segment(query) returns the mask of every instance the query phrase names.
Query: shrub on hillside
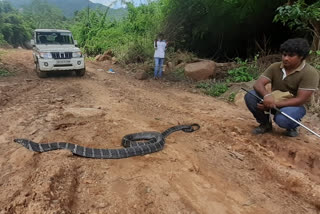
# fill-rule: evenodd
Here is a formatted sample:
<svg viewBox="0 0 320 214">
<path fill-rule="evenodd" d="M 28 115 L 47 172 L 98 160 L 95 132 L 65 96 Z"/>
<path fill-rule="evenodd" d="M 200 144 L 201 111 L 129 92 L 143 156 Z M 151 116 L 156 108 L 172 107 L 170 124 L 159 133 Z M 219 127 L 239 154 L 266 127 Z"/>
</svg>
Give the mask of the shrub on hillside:
<svg viewBox="0 0 320 214">
<path fill-rule="evenodd" d="M 129 44 L 127 52 L 124 56 L 124 58 L 120 61 L 124 61 L 126 64 L 131 63 L 142 63 L 149 59 L 153 56 L 153 53 L 154 49 L 152 43 L 150 44 L 148 44 L 142 41 L 142 39 L 137 39 L 136 41 Z"/>
</svg>

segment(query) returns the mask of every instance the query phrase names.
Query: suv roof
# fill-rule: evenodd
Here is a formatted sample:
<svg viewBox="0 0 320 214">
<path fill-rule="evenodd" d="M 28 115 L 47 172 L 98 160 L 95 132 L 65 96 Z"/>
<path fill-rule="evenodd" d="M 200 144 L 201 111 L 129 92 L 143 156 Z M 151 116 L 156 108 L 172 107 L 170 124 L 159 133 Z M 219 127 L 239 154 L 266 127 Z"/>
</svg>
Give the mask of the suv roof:
<svg viewBox="0 0 320 214">
<path fill-rule="evenodd" d="M 68 30 L 54 29 L 35 29 L 35 32 L 59 32 L 70 33 L 72 32 Z"/>
</svg>

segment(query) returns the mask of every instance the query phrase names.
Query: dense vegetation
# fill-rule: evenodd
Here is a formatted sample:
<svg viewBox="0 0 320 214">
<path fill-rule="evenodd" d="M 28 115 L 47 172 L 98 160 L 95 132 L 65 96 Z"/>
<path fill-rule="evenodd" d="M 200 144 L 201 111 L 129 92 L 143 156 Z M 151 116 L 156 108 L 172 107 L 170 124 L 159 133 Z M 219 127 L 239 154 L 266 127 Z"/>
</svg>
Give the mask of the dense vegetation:
<svg viewBox="0 0 320 214">
<path fill-rule="evenodd" d="M 160 21 L 163 20 L 163 15 L 159 7 L 158 3 L 153 2 L 148 5 L 143 5 L 139 7 L 134 7 L 131 3 L 127 4 L 128 11 L 128 15 L 125 19 L 118 21 L 108 19 L 107 15 L 108 11 L 94 11 L 92 10 L 79 12 L 75 18 L 76 22 L 72 27 L 72 30 L 79 43 L 84 49 L 87 54 L 93 56 L 102 52 L 105 50 L 110 49 L 121 59 L 128 62 L 138 62 L 151 57 L 153 50 L 153 45 L 152 41 L 155 37 L 155 34 L 161 29 Z"/>
<path fill-rule="evenodd" d="M 67 18 L 61 10 L 52 4 L 61 4 L 61 0 L 9 0 L 15 4 L 24 5 L 22 10 L 13 9 L 7 1 L 0 1 L 0 43 L 7 43 L 14 46 L 22 45 L 29 39 L 33 28 L 67 28 L 72 30 L 81 47 L 88 56 L 94 56 L 108 49 L 112 50 L 122 62 L 142 62 L 153 57 L 153 40 L 160 31 L 164 32 L 166 37 L 171 43 L 171 52 L 179 50 L 193 52 L 199 56 L 223 60 L 238 57 L 245 58 L 252 57 L 257 54 L 266 55 L 277 50 L 280 43 L 289 37 L 300 36 L 308 38 L 313 44 L 314 50 L 319 50 L 320 42 L 320 1 L 313 0 L 267 0 L 263 1 L 247 0 L 164 0 L 152 1 L 147 5 L 135 7 L 131 3 L 127 3 L 127 15 L 121 19 L 115 19 L 110 16 L 111 9 L 105 8 L 96 10 L 87 8 L 75 12 L 73 18 Z M 68 5 L 89 4 L 87 0 L 76 1 L 64 0 Z"/>
</svg>

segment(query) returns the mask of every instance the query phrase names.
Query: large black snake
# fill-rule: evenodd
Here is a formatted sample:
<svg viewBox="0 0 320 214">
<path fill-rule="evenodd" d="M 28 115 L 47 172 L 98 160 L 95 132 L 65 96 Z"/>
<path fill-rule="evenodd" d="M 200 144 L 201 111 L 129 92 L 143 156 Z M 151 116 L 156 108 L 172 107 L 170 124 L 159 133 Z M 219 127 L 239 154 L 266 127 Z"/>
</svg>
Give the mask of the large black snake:
<svg viewBox="0 0 320 214">
<path fill-rule="evenodd" d="M 161 133 L 159 132 L 144 132 L 132 134 L 127 135 L 123 137 L 122 142 L 122 146 L 125 148 L 113 149 L 105 149 L 89 148 L 70 143 L 63 142 L 43 143 L 36 143 L 32 141 L 25 139 L 14 139 L 14 142 L 18 143 L 30 150 L 36 152 L 44 152 L 61 149 L 66 149 L 71 151 L 75 155 L 84 157 L 88 158 L 105 159 L 115 159 L 126 158 L 134 156 L 143 155 L 159 151 L 163 149 L 165 142 L 165 138 L 172 133 L 181 130 L 185 132 L 192 132 L 197 130 L 201 127 L 197 124 L 193 124 L 191 125 L 180 125 L 172 127 Z"/>
</svg>

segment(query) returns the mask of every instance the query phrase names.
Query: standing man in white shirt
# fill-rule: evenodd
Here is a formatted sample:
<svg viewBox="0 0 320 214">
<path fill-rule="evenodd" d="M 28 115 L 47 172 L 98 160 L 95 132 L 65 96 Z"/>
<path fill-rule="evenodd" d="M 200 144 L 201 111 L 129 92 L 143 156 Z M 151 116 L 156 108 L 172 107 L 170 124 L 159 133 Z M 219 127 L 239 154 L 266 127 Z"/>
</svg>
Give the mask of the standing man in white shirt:
<svg viewBox="0 0 320 214">
<path fill-rule="evenodd" d="M 163 66 L 164 62 L 166 46 L 167 46 L 167 42 L 164 40 L 164 36 L 161 32 L 158 36 L 158 37 L 154 42 L 155 53 L 154 54 L 155 63 L 154 74 L 154 79 L 158 79 L 162 77 Z"/>
</svg>

